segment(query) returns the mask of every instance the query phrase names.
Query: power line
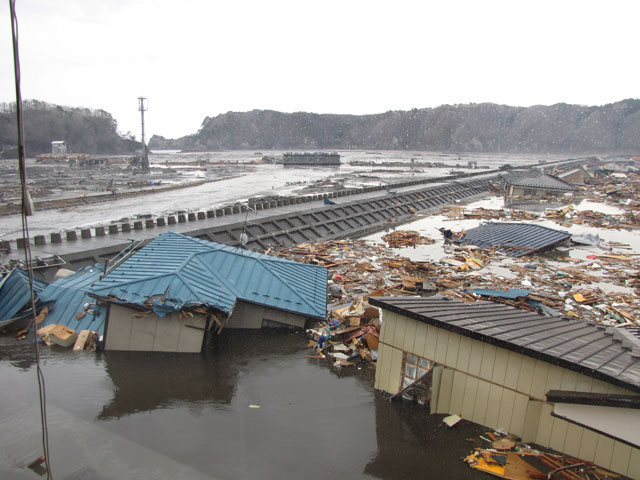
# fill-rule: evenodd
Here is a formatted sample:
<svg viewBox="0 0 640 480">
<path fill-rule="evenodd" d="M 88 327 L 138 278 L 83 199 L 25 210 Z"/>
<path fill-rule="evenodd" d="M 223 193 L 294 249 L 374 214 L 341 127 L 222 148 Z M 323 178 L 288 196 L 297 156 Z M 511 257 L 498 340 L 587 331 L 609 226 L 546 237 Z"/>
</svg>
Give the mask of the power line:
<svg viewBox="0 0 640 480">
<path fill-rule="evenodd" d="M 18 158 L 22 197 L 22 207 L 21 211 L 22 223 L 22 230 L 25 249 L 25 261 L 29 280 L 32 327 L 34 331 L 34 342 L 37 378 L 38 383 L 42 438 L 42 443 L 48 480 L 53 480 L 50 464 L 48 426 L 46 408 L 46 392 L 44 375 L 41 368 L 38 342 L 36 312 L 35 307 L 34 282 L 27 217 L 33 214 L 33 204 L 27 188 L 25 151 L 24 144 L 24 128 L 23 124 L 20 69 L 18 41 L 18 23 L 15 8 L 15 0 L 9 0 L 11 17 L 16 95 L 16 104 L 18 139 Z"/>
</svg>

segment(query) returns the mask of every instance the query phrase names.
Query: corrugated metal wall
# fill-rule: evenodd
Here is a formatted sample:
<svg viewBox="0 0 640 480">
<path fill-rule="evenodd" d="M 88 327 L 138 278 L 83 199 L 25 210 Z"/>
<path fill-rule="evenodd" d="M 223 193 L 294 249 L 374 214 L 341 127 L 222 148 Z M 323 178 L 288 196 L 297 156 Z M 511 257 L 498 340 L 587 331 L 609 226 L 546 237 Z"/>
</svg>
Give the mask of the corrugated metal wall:
<svg viewBox="0 0 640 480">
<path fill-rule="evenodd" d="M 394 394 L 400 389 L 403 352 L 408 352 L 440 364 L 434 371 L 431 409 L 433 413 L 460 414 L 463 418 L 493 428 L 499 428 L 522 437 L 524 442 L 533 442 L 580 458 L 640 480 L 640 450 L 550 415 L 554 405 L 545 401 L 545 393 L 552 389 L 600 393 L 635 394 L 627 390 L 551 364 L 429 325 L 395 313 L 383 310 L 383 324 L 381 332 L 375 383 L 375 388 Z"/>
</svg>

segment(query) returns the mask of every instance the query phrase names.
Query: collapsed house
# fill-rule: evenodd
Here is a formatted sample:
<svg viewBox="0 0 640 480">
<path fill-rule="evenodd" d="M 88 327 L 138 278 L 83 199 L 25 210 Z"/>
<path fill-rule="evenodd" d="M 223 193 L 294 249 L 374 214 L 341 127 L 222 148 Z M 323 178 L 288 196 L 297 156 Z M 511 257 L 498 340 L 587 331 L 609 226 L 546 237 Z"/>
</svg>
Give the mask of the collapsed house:
<svg viewBox="0 0 640 480">
<path fill-rule="evenodd" d="M 528 199 L 534 199 L 553 198 L 573 193 L 576 189 L 574 186 L 556 176 L 550 175 L 535 169 L 520 171 L 512 171 L 500 174 L 500 188 L 505 192 L 505 199 L 507 203 L 512 203 Z"/>
<path fill-rule="evenodd" d="M 109 350 L 199 352 L 206 346 L 211 337 L 225 328 L 242 328 L 253 329 L 277 327 L 302 328 L 311 320 L 325 319 L 326 313 L 327 270 L 323 267 L 297 262 L 169 232 L 156 238 L 143 248 L 133 254 L 88 288 L 88 294 L 108 306 L 105 321 L 104 349 Z"/>
<path fill-rule="evenodd" d="M 22 269 L 14 268 L 10 273 L 0 280 L 0 329 L 19 330 L 27 326 L 33 316 L 31 308 L 31 290 L 28 273 Z M 33 280 L 33 291 L 35 298 L 36 312 L 45 305 L 40 303 L 37 298 L 47 285 L 48 283 L 34 277 Z"/>
<path fill-rule="evenodd" d="M 95 334 L 95 340 L 99 342 L 103 337 L 105 328 L 106 310 L 105 304 L 100 304 L 86 293 L 90 285 L 98 281 L 104 272 L 104 267 L 100 263 L 93 266 L 87 266 L 68 276 L 59 279 L 47 286 L 40 295 L 40 300 L 52 304 L 39 329 L 40 336 L 46 340 L 51 340 L 56 344 L 60 335 L 64 336 L 66 341 L 62 346 L 69 346 L 77 341 L 78 333 L 84 341 L 77 349 L 83 349 L 86 343 L 91 343 Z M 54 334 L 60 329 L 59 336 Z"/>
<path fill-rule="evenodd" d="M 566 171 L 557 175 L 559 179 L 572 185 L 578 185 L 582 186 L 587 185 L 595 185 L 598 181 L 595 175 L 583 166 Z"/>
<path fill-rule="evenodd" d="M 459 241 L 462 245 L 472 245 L 487 249 L 495 248 L 499 251 L 513 257 L 519 257 L 548 249 L 567 241 L 572 237 L 567 231 L 556 230 L 540 225 L 529 223 L 489 222 L 478 227 L 468 230 Z"/>
<path fill-rule="evenodd" d="M 504 305 L 485 302 L 466 303 L 440 298 L 396 297 L 369 298 L 369 303 L 381 308 L 383 321 L 379 341 L 375 388 L 399 396 L 415 399 L 429 407 L 431 413 L 456 414 L 470 421 L 517 435 L 525 442 L 533 442 L 635 478 L 640 478 L 640 340 L 631 332 L 561 316 L 545 317 Z"/>
</svg>

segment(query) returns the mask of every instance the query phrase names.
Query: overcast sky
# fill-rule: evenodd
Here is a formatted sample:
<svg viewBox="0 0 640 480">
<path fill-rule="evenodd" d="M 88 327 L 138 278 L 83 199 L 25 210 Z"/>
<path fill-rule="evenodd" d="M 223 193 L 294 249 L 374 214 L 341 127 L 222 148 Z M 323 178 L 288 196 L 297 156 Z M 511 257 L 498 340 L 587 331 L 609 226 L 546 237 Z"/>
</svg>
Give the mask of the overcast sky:
<svg viewBox="0 0 640 480">
<path fill-rule="evenodd" d="M 130 131 L 140 138 L 139 96 L 149 97 L 149 109 L 145 117 L 147 140 L 153 133 L 171 138 L 197 132 L 205 116 L 256 109 L 360 114 L 438 106 L 444 104 L 490 102 L 522 106 L 563 102 L 595 106 L 640 96 L 639 32 L 640 1 L 511 0 L 507 1 L 331 0 L 245 0 L 224 1 L 210 0 L 15 0 L 18 17 L 23 98 L 41 100 L 56 104 L 104 109 L 114 116 L 122 132 Z M 9 8 L 6 0 L 0 3 L 5 32 L 0 46 L 3 101 L 15 101 Z"/>
</svg>

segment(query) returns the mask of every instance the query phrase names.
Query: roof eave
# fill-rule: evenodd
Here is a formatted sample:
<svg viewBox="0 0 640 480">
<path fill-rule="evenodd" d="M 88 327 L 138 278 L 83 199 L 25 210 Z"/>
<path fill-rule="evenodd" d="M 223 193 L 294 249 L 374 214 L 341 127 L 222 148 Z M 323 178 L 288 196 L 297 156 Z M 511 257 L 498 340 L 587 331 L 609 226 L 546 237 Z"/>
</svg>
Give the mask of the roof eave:
<svg viewBox="0 0 640 480">
<path fill-rule="evenodd" d="M 627 382 L 616 377 L 609 376 L 591 368 L 568 361 L 561 358 L 521 346 L 493 337 L 485 335 L 481 333 L 469 330 L 437 320 L 433 318 L 410 311 L 385 302 L 383 297 L 370 297 L 369 302 L 371 305 L 382 308 L 433 326 L 467 337 L 474 339 L 540 360 L 601 380 L 605 382 L 619 386 L 629 390 L 640 392 L 640 384 L 635 384 Z"/>
</svg>

